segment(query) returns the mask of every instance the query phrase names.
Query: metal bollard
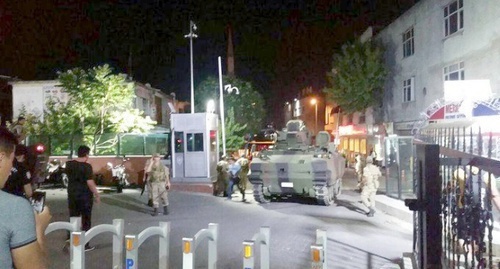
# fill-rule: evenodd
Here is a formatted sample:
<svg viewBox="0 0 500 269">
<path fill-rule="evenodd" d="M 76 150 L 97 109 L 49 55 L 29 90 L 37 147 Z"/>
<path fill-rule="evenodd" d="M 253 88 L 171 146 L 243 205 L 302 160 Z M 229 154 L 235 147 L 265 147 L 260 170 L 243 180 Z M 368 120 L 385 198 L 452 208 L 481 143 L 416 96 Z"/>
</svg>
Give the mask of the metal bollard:
<svg viewBox="0 0 500 269">
<path fill-rule="evenodd" d="M 208 269 L 213 269 L 217 268 L 217 251 L 218 229 L 218 224 L 214 223 L 210 223 L 208 229 L 203 229 L 199 231 L 195 234 L 194 238 L 183 238 L 183 269 L 194 269 L 195 263 L 195 253 L 196 249 L 200 243 L 206 238 L 209 240 L 208 245 Z"/>
<path fill-rule="evenodd" d="M 327 269 L 327 258 L 326 260 L 327 254 L 327 235 L 325 230 L 321 230 L 320 229 L 316 230 L 316 243 L 312 245 L 311 246 L 311 251 L 312 267 L 310 268 L 317 269 Z"/>
<path fill-rule="evenodd" d="M 81 229 L 81 217 L 70 217 L 70 221 L 68 222 L 54 222 L 49 224 L 45 231 L 45 235 L 47 235 L 52 232 L 58 230 L 66 230 L 70 232 L 70 243 L 72 240 L 72 232 L 80 231 Z M 70 256 L 70 260 L 73 259 L 73 250 L 74 249 L 69 246 Z"/>
<path fill-rule="evenodd" d="M 156 235 L 160 235 L 159 242 L 159 264 L 158 268 L 168 268 L 169 254 L 169 246 L 170 226 L 170 222 L 160 222 L 158 227 L 150 227 L 145 229 L 138 235 L 125 235 L 126 256 L 126 260 L 125 269 L 139 269 L 138 260 L 138 251 L 141 244 L 147 239 L 152 236 Z"/>
<path fill-rule="evenodd" d="M 251 240 L 245 240 L 243 243 L 243 269 L 251 269 L 255 268 L 255 261 L 254 257 L 255 249 L 255 243 L 260 244 L 260 269 L 270 269 L 270 245 L 269 247 L 270 240 L 270 228 L 265 226 L 260 228 L 260 232 L 255 234 Z"/>
<path fill-rule="evenodd" d="M 74 252 L 74 256 L 71 262 L 70 269 L 85 269 L 85 244 L 89 242 L 95 236 L 104 232 L 111 232 L 113 235 L 113 258 L 112 269 L 119 269 L 123 268 L 123 245 L 124 223 L 124 219 L 114 219 L 112 224 L 103 224 L 93 227 L 89 231 L 73 232 L 72 235 L 71 248 L 72 246 Z"/>
</svg>

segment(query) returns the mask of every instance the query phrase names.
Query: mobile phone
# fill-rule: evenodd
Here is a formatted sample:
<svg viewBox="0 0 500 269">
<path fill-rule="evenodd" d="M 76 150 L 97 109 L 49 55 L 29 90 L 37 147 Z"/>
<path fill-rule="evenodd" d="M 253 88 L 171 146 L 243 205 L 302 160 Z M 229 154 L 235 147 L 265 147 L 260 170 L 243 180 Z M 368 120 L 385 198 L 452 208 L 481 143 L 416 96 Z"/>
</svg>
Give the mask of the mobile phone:
<svg viewBox="0 0 500 269">
<path fill-rule="evenodd" d="M 34 210 L 38 213 L 40 213 L 42 212 L 44 208 L 45 202 L 46 193 L 45 192 L 35 191 L 32 196 L 31 199 L 31 205 L 32 205 Z"/>
</svg>

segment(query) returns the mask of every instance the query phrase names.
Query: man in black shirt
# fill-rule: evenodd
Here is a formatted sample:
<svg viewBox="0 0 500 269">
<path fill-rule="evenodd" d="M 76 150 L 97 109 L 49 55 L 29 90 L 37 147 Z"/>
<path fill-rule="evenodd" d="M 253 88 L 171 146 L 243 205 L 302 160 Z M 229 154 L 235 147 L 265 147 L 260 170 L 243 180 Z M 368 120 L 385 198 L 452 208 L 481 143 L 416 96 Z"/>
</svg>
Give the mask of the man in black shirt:
<svg viewBox="0 0 500 269">
<path fill-rule="evenodd" d="M 7 180 L 3 189 L 6 192 L 19 196 L 29 198 L 32 196 L 31 176 L 29 172 L 24 163 L 25 159 L 25 155 L 27 154 L 27 150 L 26 146 L 20 144 L 16 146 L 15 153 L 15 157 L 9 178 Z"/>
<path fill-rule="evenodd" d="M 82 231 L 88 231 L 91 226 L 91 218 L 93 203 L 93 198 L 95 198 L 96 203 L 100 204 L 100 196 L 97 190 L 96 185 L 93 179 L 93 170 L 91 165 L 87 163 L 89 156 L 90 148 L 86 146 L 80 146 L 78 149 L 78 158 L 74 160 L 68 161 L 67 160 L 65 169 L 69 179 L 67 191 L 68 193 L 68 204 L 70 217 L 76 217 L 81 216 L 82 220 Z M 88 244 L 85 247 L 86 251 L 96 249 Z"/>
</svg>

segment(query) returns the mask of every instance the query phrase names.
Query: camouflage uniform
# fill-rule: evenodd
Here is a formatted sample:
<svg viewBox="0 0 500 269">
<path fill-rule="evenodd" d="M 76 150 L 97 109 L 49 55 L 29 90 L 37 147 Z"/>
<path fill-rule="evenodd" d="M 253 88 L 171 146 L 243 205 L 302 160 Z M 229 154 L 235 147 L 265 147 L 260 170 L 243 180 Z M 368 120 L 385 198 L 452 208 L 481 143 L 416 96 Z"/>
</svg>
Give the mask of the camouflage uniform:
<svg viewBox="0 0 500 269">
<path fill-rule="evenodd" d="M 153 201 L 153 207 L 154 211 L 152 215 L 157 217 L 158 213 L 158 209 L 161 199 L 164 212 L 164 215 L 168 214 L 168 206 L 169 204 L 167 191 L 170 184 L 170 176 L 168 168 L 162 164 L 159 160 L 159 155 L 155 154 L 153 158 L 156 160 L 148 166 L 145 171 L 148 173 L 148 180 L 151 184 L 152 195 Z"/>
<path fill-rule="evenodd" d="M 366 160 L 367 163 L 363 170 L 363 177 L 362 186 L 361 199 L 364 205 L 369 208 L 369 212 L 367 215 L 370 217 L 374 215 L 375 211 L 375 197 L 377 190 L 379 186 L 379 177 L 381 176 L 381 172 L 377 166 L 373 165 L 373 160 L 370 156 Z"/>
<path fill-rule="evenodd" d="M 248 181 L 248 176 L 250 169 L 249 165 L 250 163 L 248 159 L 243 156 L 237 160 L 237 163 L 240 164 L 241 168 L 239 175 L 240 181 L 238 185 L 239 189 L 242 194 L 242 197 L 244 201 L 245 199 L 245 192 Z"/>
<path fill-rule="evenodd" d="M 217 196 L 218 195 L 222 192 L 222 193 L 226 191 L 228 184 L 228 165 L 229 165 L 224 156 L 217 164 L 217 179 L 213 184 L 213 195 Z"/>
</svg>

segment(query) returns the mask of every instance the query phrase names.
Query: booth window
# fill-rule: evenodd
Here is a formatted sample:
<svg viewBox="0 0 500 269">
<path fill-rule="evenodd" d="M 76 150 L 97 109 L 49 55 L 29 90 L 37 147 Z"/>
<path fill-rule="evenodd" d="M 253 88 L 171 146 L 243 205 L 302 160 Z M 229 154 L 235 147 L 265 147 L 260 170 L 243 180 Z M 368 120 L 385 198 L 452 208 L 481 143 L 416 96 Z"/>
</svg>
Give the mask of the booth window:
<svg viewBox="0 0 500 269">
<path fill-rule="evenodd" d="M 176 153 L 180 153 L 184 152 L 183 139 L 183 132 L 176 132 L 174 133 L 175 145 L 175 151 Z"/>
<path fill-rule="evenodd" d="M 203 133 L 193 133 L 195 134 L 190 133 L 188 134 L 187 135 L 187 151 L 190 152 L 199 152 L 203 151 Z"/>
</svg>

